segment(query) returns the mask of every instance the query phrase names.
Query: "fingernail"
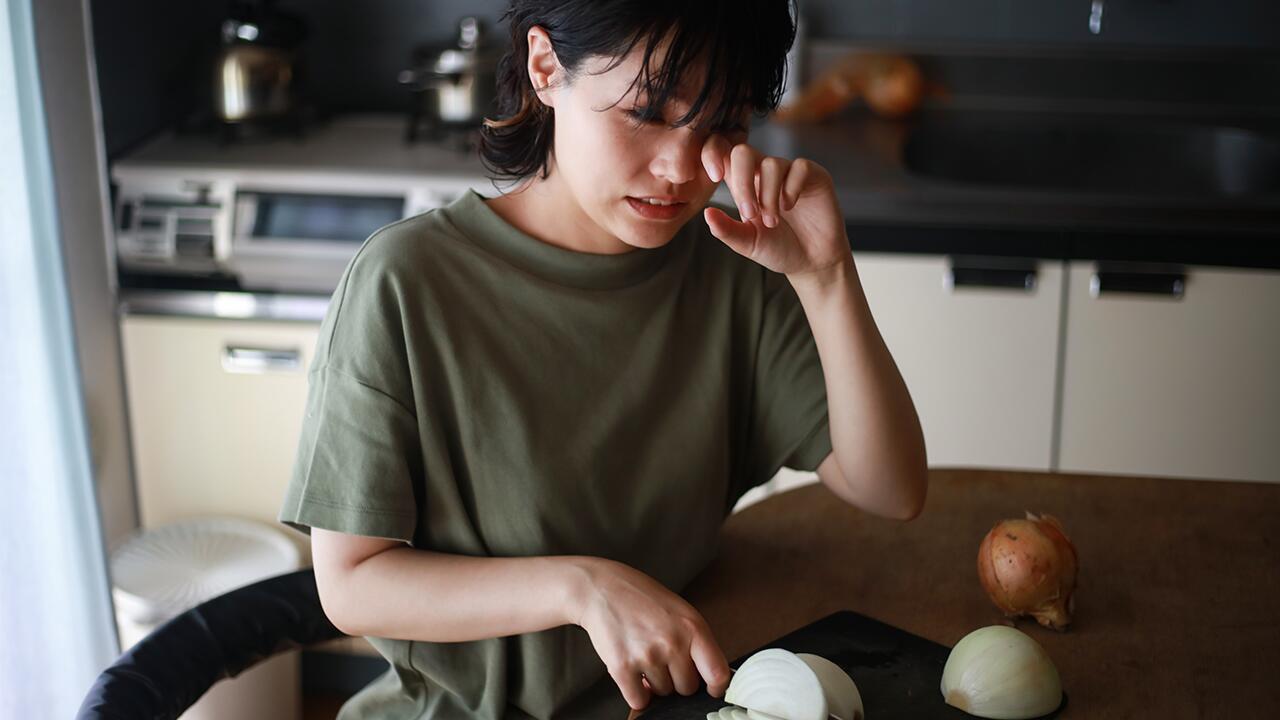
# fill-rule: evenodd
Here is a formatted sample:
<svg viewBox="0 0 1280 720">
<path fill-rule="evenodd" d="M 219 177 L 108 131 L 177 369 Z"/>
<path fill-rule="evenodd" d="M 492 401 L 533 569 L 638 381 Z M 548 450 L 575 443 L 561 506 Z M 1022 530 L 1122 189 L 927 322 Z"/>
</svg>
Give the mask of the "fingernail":
<svg viewBox="0 0 1280 720">
<path fill-rule="evenodd" d="M 754 205 L 748 202 L 743 204 L 740 208 L 740 213 L 744 220 L 749 220 L 754 218 L 756 213 Z"/>
<path fill-rule="evenodd" d="M 775 216 L 771 214 L 765 213 L 763 216 L 763 221 L 766 227 L 772 228 L 777 226 L 777 220 Z"/>
</svg>

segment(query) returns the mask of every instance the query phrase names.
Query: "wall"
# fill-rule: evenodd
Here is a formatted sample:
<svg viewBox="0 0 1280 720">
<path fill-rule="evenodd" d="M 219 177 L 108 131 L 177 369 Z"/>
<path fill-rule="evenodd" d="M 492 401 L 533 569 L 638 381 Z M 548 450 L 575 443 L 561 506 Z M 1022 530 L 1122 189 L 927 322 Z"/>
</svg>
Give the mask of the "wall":
<svg viewBox="0 0 1280 720">
<path fill-rule="evenodd" d="M 1280 49 L 1280 3 L 1263 0 L 1108 0 L 1104 6 L 1102 34 L 1095 36 L 1087 30 L 1091 0 L 799 0 L 812 37 L 885 44 L 937 43 L 1074 48 L 1133 46 L 1174 49 L 1243 48 Z M 109 160 L 208 101 L 208 74 L 217 48 L 219 24 L 228 7 L 223 0 L 92 0 L 107 153 Z M 280 7 L 300 12 L 311 23 L 312 33 L 305 60 L 316 100 L 336 110 L 399 111 L 406 109 L 410 95 L 395 82 L 398 72 L 408 66 L 415 44 L 449 41 L 459 17 L 472 13 L 495 25 L 508 0 L 283 0 Z"/>
<path fill-rule="evenodd" d="M 109 213 L 105 192 L 107 171 L 102 136 L 97 125 L 95 90 L 87 19 L 79 0 L 43 0 L 32 4 L 41 87 L 54 177 L 54 189 L 65 276 L 76 336 L 76 348 L 93 475 L 95 479 L 104 541 L 111 547 L 124 539 L 137 526 L 137 519 L 118 327 L 115 314 L 115 266 L 109 249 Z"/>
<path fill-rule="evenodd" d="M 939 41 L 1093 46 L 1135 45 L 1149 47 L 1223 47 L 1280 48 L 1280 4 L 1267 0 L 1106 0 L 1103 5 L 1101 34 L 1093 35 L 1088 29 L 1092 0 L 799 0 L 815 31 L 815 36 L 861 40 Z"/>
</svg>

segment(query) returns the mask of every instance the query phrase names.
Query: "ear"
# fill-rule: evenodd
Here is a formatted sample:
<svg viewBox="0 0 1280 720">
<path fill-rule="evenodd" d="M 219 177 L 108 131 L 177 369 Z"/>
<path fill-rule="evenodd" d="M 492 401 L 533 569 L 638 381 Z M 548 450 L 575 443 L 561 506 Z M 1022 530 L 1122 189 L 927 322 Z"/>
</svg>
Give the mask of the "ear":
<svg viewBox="0 0 1280 720">
<path fill-rule="evenodd" d="M 533 88 L 544 105 L 554 108 L 555 94 L 548 88 L 563 79 L 563 70 L 558 61 L 549 36 L 543 28 L 535 25 L 530 28 L 527 35 L 528 49 L 528 72 Z"/>
</svg>

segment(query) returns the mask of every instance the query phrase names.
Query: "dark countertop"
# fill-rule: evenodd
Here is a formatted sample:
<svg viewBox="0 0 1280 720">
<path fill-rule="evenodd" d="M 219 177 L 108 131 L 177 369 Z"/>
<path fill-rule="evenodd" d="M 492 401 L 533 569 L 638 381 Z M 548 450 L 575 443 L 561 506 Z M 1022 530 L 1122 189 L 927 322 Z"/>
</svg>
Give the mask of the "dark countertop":
<svg viewBox="0 0 1280 720">
<path fill-rule="evenodd" d="M 1258 196 L 1167 198 L 1097 194 L 952 182 L 914 174 L 902 163 L 903 146 L 915 121 L 886 121 L 853 109 L 827 122 L 789 125 L 773 121 L 760 122 L 752 129 L 751 142 L 767 154 L 815 159 L 832 174 L 854 252 L 867 251 L 1175 263 L 1280 269 L 1280 193 Z M 480 158 L 425 144 L 405 148 L 401 140 L 402 119 L 392 116 L 353 116 L 318 131 L 307 141 L 223 147 L 207 137 L 165 135 L 117 163 L 117 171 L 130 172 L 149 167 L 247 168 L 252 172 L 302 171 L 308 173 L 388 174 L 487 185 Z M 234 281 L 210 279 L 208 289 L 239 290 Z M 986 110 L 994 118 L 1037 114 L 1030 111 Z M 727 188 L 722 184 L 713 199 L 732 205 Z M 950 108 L 971 120 L 985 111 Z M 190 290 L 201 286 L 180 277 L 177 285 Z M 1280 138 L 1280 130 L 1267 125 L 1266 135 Z M 134 286 L 131 280 L 121 277 L 122 287 Z M 1061 119 L 1063 113 L 1037 113 Z"/>
<path fill-rule="evenodd" d="M 751 142 L 768 155 L 812 158 L 831 172 L 854 250 L 976 255 L 1009 255 L 1045 258 L 1154 262 L 1280 268 L 1280 193 L 1215 197 L 1207 193 L 1177 196 L 1079 192 L 956 182 L 915 174 L 903 163 L 903 149 L 915 121 L 887 121 L 862 113 L 850 112 L 827 122 L 787 125 L 771 121 L 758 124 L 752 129 Z M 717 201 L 733 203 L 723 185 L 714 196 Z M 1264 124 L 1257 127 L 1273 138 L 1274 128 Z M 992 111 L 992 117 L 1010 117 L 1006 111 Z M 969 122 L 982 114 L 969 112 Z"/>
<path fill-rule="evenodd" d="M 913 174 L 902 161 L 903 147 L 916 121 L 886 121 L 865 114 L 849 113 L 831 122 L 788 125 L 769 121 L 752 129 L 751 142 L 767 154 L 812 158 L 832 173 L 840 203 L 850 224 L 978 225 L 995 228 L 1098 230 L 1149 230 L 1257 233 L 1275 235 L 1280 233 L 1280 191 L 1255 196 L 1213 197 L 1201 194 L 1166 197 L 1150 194 L 1085 193 L 952 182 Z M 1015 113 L 1005 111 L 961 112 L 969 123 L 986 117 L 1007 118 Z M 1034 113 L 1019 113 L 1031 123 Z M 1141 123 L 1142 119 L 1131 119 L 1126 122 Z"/>
</svg>

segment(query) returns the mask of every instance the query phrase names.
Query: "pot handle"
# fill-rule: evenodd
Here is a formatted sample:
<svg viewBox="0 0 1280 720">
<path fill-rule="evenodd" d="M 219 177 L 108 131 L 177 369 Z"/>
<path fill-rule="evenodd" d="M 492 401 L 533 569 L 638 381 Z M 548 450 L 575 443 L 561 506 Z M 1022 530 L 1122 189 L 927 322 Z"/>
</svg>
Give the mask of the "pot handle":
<svg viewBox="0 0 1280 720">
<path fill-rule="evenodd" d="M 447 83 L 456 83 L 459 74 L 443 73 L 430 70 L 417 70 L 411 69 L 401 71 L 398 76 L 398 82 L 403 85 L 415 85 L 417 90 L 441 86 Z"/>
</svg>

